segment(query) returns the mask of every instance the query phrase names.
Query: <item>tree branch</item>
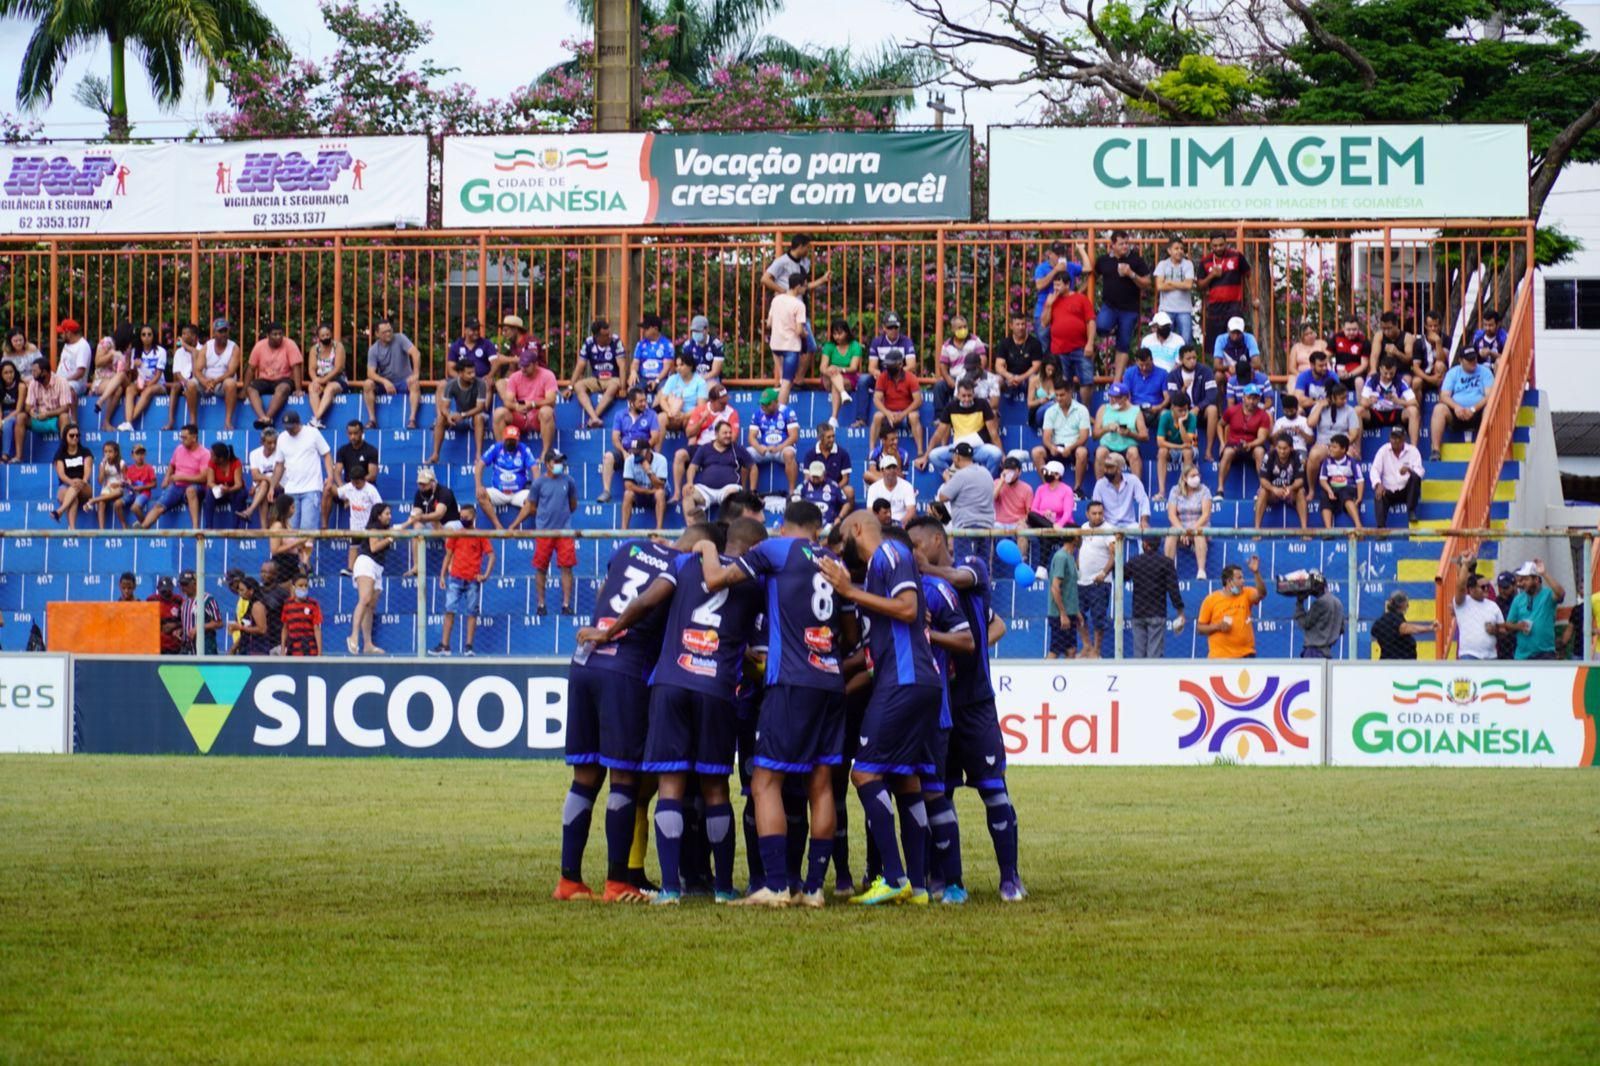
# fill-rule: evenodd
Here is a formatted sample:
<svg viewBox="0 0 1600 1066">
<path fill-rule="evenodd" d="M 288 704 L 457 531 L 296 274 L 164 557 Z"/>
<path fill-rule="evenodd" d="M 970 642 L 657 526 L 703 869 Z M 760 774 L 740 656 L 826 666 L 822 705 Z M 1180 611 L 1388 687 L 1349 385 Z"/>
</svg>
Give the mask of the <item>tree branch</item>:
<svg viewBox="0 0 1600 1066">
<path fill-rule="evenodd" d="M 1530 216 L 1537 220 L 1542 213 L 1542 209 L 1570 155 L 1582 139 L 1600 125 L 1600 98 L 1556 136 L 1551 142 L 1535 169 L 1530 184 Z"/>
<path fill-rule="evenodd" d="M 1283 0 L 1286 6 L 1297 15 L 1309 34 L 1321 44 L 1345 58 L 1357 71 L 1364 88 L 1370 90 L 1376 86 L 1377 74 L 1370 61 L 1348 42 L 1327 30 L 1303 0 Z"/>
</svg>

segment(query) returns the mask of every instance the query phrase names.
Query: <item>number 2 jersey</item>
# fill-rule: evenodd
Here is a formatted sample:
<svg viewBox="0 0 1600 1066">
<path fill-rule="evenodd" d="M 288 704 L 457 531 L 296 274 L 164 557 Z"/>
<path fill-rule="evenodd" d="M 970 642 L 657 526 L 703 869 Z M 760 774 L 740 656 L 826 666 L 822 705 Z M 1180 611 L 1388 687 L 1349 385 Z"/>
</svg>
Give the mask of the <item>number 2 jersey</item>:
<svg viewBox="0 0 1600 1066">
<path fill-rule="evenodd" d="M 911 548 L 897 540 L 885 539 L 869 560 L 865 586 L 867 592 L 890 599 L 907 589 L 915 591 L 917 600 L 914 621 L 907 623 L 863 612 L 870 625 L 868 629 L 868 647 L 875 678 L 875 692 L 887 684 L 940 686 L 943 679 L 934 660 L 926 629 L 926 600 Z"/>
<path fill-rule="evenodd" d="M 710 593 L 704 583 L 702 559 L 697 551 L 678 554 L 670 570 L 660 576 L 676 585 L 666 621 L 659 654 L 648 684 L 668 684 L 732 702 L 742 677 L 744 653 L 754 636 L 764 606 L 760 586 L 744 583 Z M 732 560 L 723 558 L 723 565 L 731 565 Z"/>
<path fill-rule="evenodd" d="M 622 544 L 610 559 L 605 580 L 596 598 L 593 627 L 608 630 L 617 616 L 657 577 L 671 573 L 673 562 L 681 554 L 669 546 L 640 539 Z M 669 606 L 663 605 L 636 624 L 614 642 L 597 646 L 587 655 L 582 647 L 573 657 L 573 664 L 622 673 L 643 681 L 650 673 L 658 657 Z"/>
<path fill-rule="evenodd" d="M 930 575 L 922 575 L 923 592 L 928 605 L 929 626 L 933 631 L 941 633 L 956 633 L 969 630 L 970 626 L 962 610 L 960 598 L 955 588 L 944 579 Z M 947 682 L 941 690 L 939 729 L 951 729 L 953 724 L 951 712 L 954 682 L 951 675 L 950 662 L 954 654 L 930 642 L 934 660 Z"/>
<path fill-rule="evenodd" d="M 818 568 L 818 559 L 837 557 L 805 540 L 793 537 L 771 537 L 747 549 L 735 562 L 749 576 L 764 584 L 764 608 L 770 633 L 765 684 L 801 686 L 843 693 L 844 679 L 841 667 L 841 640 L 838 626 L 841 604 L 834 589 Z"/>
</svg>

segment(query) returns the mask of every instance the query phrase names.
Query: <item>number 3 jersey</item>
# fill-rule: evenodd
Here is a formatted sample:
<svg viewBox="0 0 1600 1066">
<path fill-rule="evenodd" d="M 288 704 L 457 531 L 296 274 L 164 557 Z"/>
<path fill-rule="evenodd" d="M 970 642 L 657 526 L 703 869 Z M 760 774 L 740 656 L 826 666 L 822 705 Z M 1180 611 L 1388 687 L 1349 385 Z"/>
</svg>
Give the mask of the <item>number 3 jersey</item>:
<svg viewBox="0 0 1600 1066">
<path fill-rule="evenodd" d="M 593 627 L 608 630 L 617 616 L 657 577 L 668 574 L 680 553 L 668 546 L 649 541 L 630 541 L 619 547 L 610 560 L 605 580 L 596 598 Z M 581 647 L 573 658 L 573 663 L 625 674 L 642 680 L 649 675 L 660 652 L 663 630 L 670 608 L 664 605 L 636 624 L 615 642 L 596 646 L 590 652 Z"/>
<path fill-rule="evenodd" d="M 660 576 L 676 585 L 666 622 L 659 655 L 648 684 L 669 684 L 732 702 L 741 679 L 745 650 L 754 637 L 764 604 L 759 586 L 745 583 L 710 593 L 704 584 L 702 560 L 697 551 L 678 554 L 670 570 Z M 732 560 L 722 558 L 723 565 L 732 565 Z"/>
<path fill-rule="evenodd" d="M 746 574 L 765 584 L 764 607 L 769 629 L 766 681 L 767 685 L 793 685 L 843 693 L 844 679 L 840 665 L 842 653 L 838 624 L 840 608 L 844 607 L 818 566 L 818 559 L 837 557 L 803 539 L 792 537 L 771 537 L 751 547 L 735 562 Z"/>
</svg>

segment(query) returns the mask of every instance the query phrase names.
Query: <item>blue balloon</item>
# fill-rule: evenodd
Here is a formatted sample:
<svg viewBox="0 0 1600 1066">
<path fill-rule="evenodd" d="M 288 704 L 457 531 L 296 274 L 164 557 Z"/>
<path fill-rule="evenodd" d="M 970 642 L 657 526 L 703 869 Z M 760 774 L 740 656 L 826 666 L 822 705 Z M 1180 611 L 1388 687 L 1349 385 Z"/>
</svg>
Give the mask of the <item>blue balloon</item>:
<svg viewBox="0 0 1600 1066">
<path fill-rule="evenodd" d="M 1014 540 L 1006 539 L 996 541 L 995 553 L 1002 564 L 1009 566 L 1016 566 L 1022 562 L 1022 556 L 1020 550 Z"/>
<path fill-rule="evenodd" d="M 1036 581 L 1037 574 L 1034 568 L 1028 564 L 1019 562 L 1016 566 L 1014 573 L 1014 577 L 1017 584 L 1024 587 L 1029 587 Z"/>
</svg>

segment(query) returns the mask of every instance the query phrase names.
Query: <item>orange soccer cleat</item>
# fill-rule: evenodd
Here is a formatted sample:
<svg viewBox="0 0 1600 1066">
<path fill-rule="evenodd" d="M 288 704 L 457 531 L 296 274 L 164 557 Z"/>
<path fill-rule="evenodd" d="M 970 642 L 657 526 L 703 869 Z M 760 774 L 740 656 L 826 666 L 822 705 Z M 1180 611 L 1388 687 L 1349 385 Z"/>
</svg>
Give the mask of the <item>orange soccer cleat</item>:
<svg viewBox="0 0 1600 1066">
<path fill-rule="evenodd" d="M 591 901 L 595 900 L 595 894 L 587 885 L 580 881 L 576 881 L 561 877 L 551 897 L 558 901 Z"/>
<path fill-rule="evenodd" d="M 607 880 L 604 886 L 603 901 L 609 903 L 647 903 L 650 899 L 649 895 L 627 882 Z"/>
</svg>

